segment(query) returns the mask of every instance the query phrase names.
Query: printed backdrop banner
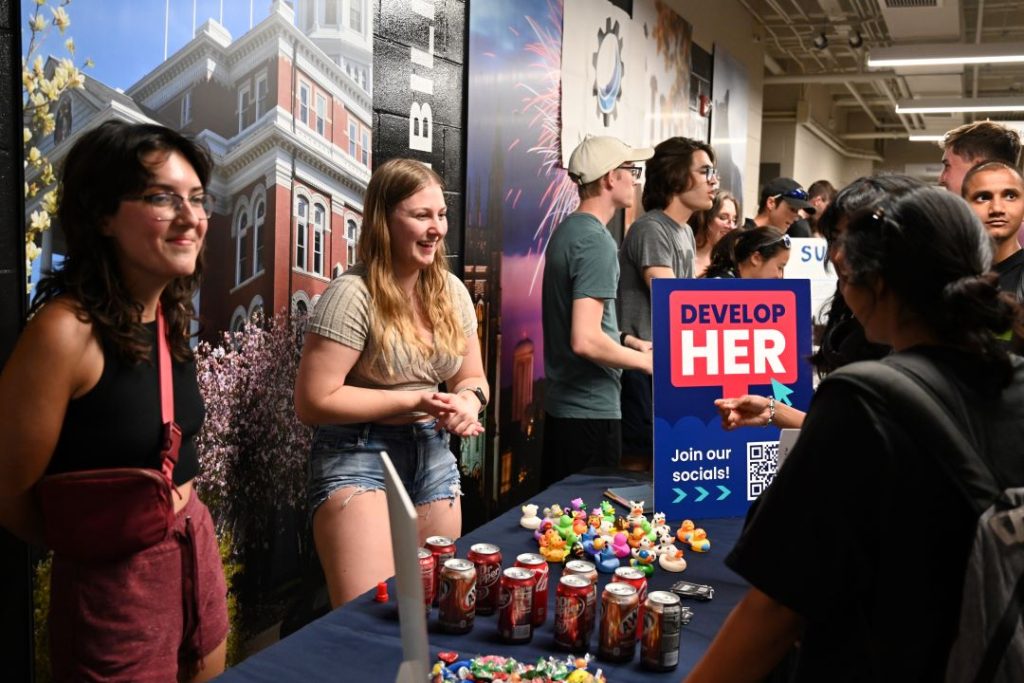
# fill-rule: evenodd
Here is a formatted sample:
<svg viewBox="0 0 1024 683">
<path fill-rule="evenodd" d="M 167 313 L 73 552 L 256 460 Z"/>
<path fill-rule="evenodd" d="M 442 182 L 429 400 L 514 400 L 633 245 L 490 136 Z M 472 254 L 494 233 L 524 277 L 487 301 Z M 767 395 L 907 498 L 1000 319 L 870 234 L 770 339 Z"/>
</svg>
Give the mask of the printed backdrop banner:
<svg viewBox="0 0 1024 683">
<path fill-rule="evenodd" d="M 675 135 L 688 135 L 690 73 L 691 67 L 692 27 L 676 12 L 658 0 L 634 0 L 632 16 L 606 0 L 565 0 L 562 49 L 561 136 L 562 158 L 564 163 L 585 134 L 612 135 L 635 147 L 650 146 Z"/>
<path fill-rule="evenodd" d="M 775 476 L 779 432 L 777 428 L 746 427 L 729 432 L 723 430 L 714 399 L 749 394 L 770 395 L 805 411 L 812 393 L 811 340 L 809 285 L 808 280 L 658 279 L 651 284 L 654 346 L 654 509 L 673 519 L 699 519 L 742 515 Z"/>
</svg>

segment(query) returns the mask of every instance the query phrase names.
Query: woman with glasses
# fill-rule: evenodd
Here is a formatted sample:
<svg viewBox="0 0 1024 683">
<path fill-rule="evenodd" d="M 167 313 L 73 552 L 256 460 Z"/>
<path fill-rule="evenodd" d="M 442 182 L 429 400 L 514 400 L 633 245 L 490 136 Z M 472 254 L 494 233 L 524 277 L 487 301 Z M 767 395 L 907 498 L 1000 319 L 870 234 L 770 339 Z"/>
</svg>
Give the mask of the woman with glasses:
<svg viewBox="0 0 1024 683">
<path fill-rule="evenodd" d="M 715 245 L 726 235 L 736 229 L 741 215 L 740 203 L 733 194 L 725 190 L 718 190 L 715 194 L 711 208 L 691 215 L 689 222 L 694 235 L 695 245 L 693 272 L 700 274 L 706 271 L 711 262 L 711 253 Z"/>
<path fill-rule="evenodd" d="M 781 279 L 790 256 L 791 242 L 789 237 L 774 227 L 764 227 L 748 230 L 733 231 L 720 240 L 712 251 L 710 264 L 700 277 L 711 278 Z"/>
<path fill-rule="evenodd" d="M 156 335 L 158 306 L 165 321 L 172 368 L 174 418 L 182 430 L 179 454 L 172 473 L 175 525 L 169 538 L 139 552 L 111 561 L 89 562 L 55 553 L 52 568 L 50 615 L 50 650 L 54 680 L 206 680 L 223 671 L 227 630 L 226 589 L 212 519 L 191 486 L 200 468 L 194 440 L 205 414 L 188 337 L 202 266 L 202 254 L 213 198 L 205 191 L 213 167 L 208 153 L 196 143 L 163 126 L 109 121 L 83 134 L 64 161 L 58 217 L 68 246 L 62 266 L 41 279 L 30 318 L 0 378 L 0 522 L 29 543 L 42 544 L 42 521 L 33 502 L 32 489 L 43 475 L 115 467 L 161 469 L 162 424 Z M 134 510 L 113 510 L 111 515 L 131 517 Z"/>
<path fill-rule="evenodd" d="M 817 390 L 796 445 L 766 491 L 726 563 L 752 584 L 687 681 L 760 681 L 799 639 L 793 681 L 948 681 L 946 669 L 958 633 L 984 646 L 992 636 L 960 622 L 961 598 L 982 599 L 980 591 L 965 592 L 964 583 L 980 512 L 960 486 L 965 479 L 994 497 L 984 477 L 955 475 L 948 464 L 964 461 L 970 447 L 977 470 L 989 470 L 1001 490 L 1024 485 L 1024 461 L 1019 454 L 1024 437 L 1024 360 L 1008 352 L 1000 338 L 1009 330 L 1020 331 L 1021 309 L 1012 296 L 998 291 L 990 239 L 965 202 L 943 189 L 920 185 L 888 195 L 853 216 L 833 251 L 842 294 L 870 341 L 891 346 L 894 352 L 882 360 L 858 363 L 858 373 L 842 367 L 825 378 Z M 912 404 L 894 394 L 895 379 L 917 384 L 923 395 Z M 1005 680 L 1021 680 L 1019 651 L 1006 657 Z M 948 428 L 959 432 L 965 445 L 943 434 Z M 1013 553 L 1014 544 L 999 551 Z"/>
</svg>

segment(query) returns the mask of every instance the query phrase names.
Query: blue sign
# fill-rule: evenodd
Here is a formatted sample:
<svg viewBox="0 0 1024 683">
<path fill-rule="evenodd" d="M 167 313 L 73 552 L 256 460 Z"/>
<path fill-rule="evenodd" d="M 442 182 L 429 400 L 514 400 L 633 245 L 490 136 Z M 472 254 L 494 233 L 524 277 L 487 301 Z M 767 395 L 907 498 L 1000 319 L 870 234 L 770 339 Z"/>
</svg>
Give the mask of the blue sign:
<svg viewBox="0 0 1024 683">
<path fill-rule="evenodd" d="M 777 401 L 806 411 L 813 391 L 813 369 L 810 363 L 812 326 L 807 280 L 723 279 L 657 279 L 652 282 L 652 311 L 654 358 L 654 510 L 665 512 L 669 519 L 741 516 L 774 477 L 779 435 L 779 428 L 743 427 L 725 432 L 713 400 L 751 394 L 774 396 Z"/>
</svg>

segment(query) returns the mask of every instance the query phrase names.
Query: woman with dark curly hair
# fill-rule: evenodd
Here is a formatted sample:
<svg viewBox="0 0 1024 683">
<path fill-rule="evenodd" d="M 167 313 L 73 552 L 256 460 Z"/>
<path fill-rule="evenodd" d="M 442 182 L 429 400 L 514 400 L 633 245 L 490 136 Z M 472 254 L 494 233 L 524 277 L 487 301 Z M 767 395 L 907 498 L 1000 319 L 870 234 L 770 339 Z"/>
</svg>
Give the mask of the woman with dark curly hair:
<svg viewBox="0 0 1024 683">
<path fill-rule="evenodd" d="M 694 264 L 693 272 L 699 276 L 710 265 L 712 249 L 724 236 L 737 229 L 738 221 L 742 215 L 739 201 L 733 194 L 725 190 L 718 190 L 715 194 L 711 208 L 691 215 L 688 222 L 694 234 L 695 243 Z"/>
<path fill-rule="evenodd" d="M 992 242 L 962 198 L 937 188 L 920 186 L 890 194 L 852 217 L 833 252 L 842 295 L 870 341 L 893 347 L 884 360 L 855 363 L 830 373 L 818 387 L 795 447 L 758 503 L 726 564 L 752 584 L 687 681 L 760 681 L 797 642 L 794 681 L 943 681 L 958 630 L 963 585 L 980 512 L 949 465 L 967 457 L 954 439 L 942 436 L 947 427 L 960 433 L 1003 490 L 1024 486 L 1024 460 L 1019 455 L 1024 436 L 1024 360 L 1008 352 L 1002 338 L 1009 330 L 1019 331 L 1022 311 L 1011 295 L 1000 292 L 991 266 Z M 921 389 L 921 398 L 912 403 L 893 392 L 898 374 Z M 916 409 L 930 395 L 934 409 Z M 1016 654 L 1005 661 L 1020 669 Z"/>
<path fill-rule="evenodd" d="M 177 461 L 166 475 L 172 485 L 173 525 L 162 541 L 123 557 L 93 561 L 55 551 L 52 571 L 50 621 L 52 668 L 55 680 L 205 680 L 224 670 L 227 627 L 226 590 L 212 519 L 191 485 L 200 468 L 194 442 L 205 413 L 188 338 L 213 197 L 206 191 L 213 165 L 206 151 L 192 141 L 163 126 L 110 121 L 82 134 L 64 161 L 58 216 L 67 246 L 64 264 L 39 283 L 32 315 L 0 377 L 0 433 L 6 446 L 0 453 L 0 523 L 29 542 L 42 543 L 44 521 L 35 504 L 33 488 L 44 475 L 110 468 L 139 468 L 161 471 L 164 432 L 157 336 L 160 312 L 167 328 L 166 341 L 171 357 L 174 417 L 182 432 Z M 117 519 L 137 516 L 139 509 L 110 510 L 110 535 L 117 534 Z"/>
</svg>

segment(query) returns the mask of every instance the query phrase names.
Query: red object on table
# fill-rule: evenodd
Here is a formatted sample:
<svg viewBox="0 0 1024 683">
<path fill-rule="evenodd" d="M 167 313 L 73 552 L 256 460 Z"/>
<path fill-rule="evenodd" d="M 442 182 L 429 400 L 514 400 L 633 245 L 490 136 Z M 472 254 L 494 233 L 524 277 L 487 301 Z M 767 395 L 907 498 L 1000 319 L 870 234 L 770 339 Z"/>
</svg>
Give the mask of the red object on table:
<svg viewBox="0 0 1024 683">
<path fill-rule="evenodd" d="M 374 599 L 377 602 L 387 602 L 389 598 L 386 582 L 379 582 L 377 586 L 377 590 Z"/>
</svg>

